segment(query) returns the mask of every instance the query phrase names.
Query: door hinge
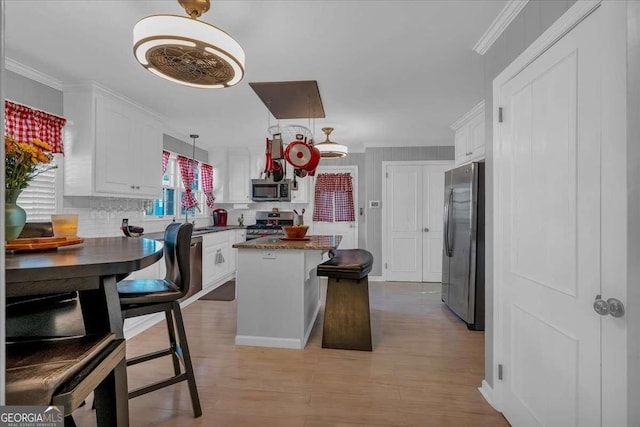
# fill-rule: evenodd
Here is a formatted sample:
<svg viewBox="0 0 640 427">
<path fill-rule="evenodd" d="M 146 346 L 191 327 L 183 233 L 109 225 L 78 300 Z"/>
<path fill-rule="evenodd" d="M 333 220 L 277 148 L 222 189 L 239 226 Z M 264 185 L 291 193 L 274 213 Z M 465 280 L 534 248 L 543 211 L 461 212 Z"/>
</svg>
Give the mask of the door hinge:
<svg viewBox="0 0 640 427">
<path fill-rule="evenodd" d="M 503 122 L 503 109 L 504 108 L 500 107 L 498 109 L 498 122 L 501 123 Z"/>
<path fill-rule="evenodd" d="M 385 269 L 389 268 L 387 267 L 387 263 L 384 264 Z"/>
<path fill-rule="evenodd" d="M 386 172 L 386 178 L 390 177 L 389 176 L 388 172 Z"/>
<path fill-rule="evenodd" d="M 498 364 L 498 379 L 501 380 L 503 379 L 503 366 L 502 364 Z"/>
</svg>

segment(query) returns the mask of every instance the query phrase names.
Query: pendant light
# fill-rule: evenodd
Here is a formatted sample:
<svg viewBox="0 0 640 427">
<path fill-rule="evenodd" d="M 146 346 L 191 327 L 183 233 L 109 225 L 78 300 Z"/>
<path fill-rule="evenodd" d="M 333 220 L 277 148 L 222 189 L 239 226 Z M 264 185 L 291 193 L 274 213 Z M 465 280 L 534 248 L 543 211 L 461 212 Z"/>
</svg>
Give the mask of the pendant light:
<svg viewBox="0 0 640 427">
<path fill-rule="evenodd" d="M 320 152 L 322 158 L 338 158 L 346 156 L 348 152 L 347 146 L 330 141 L 329 136 L 334 129 L 330 127 L 325 127 L 321 129 L 326 135 L 326 140 L 321 143 L 315 144 L 315 146 Z"/>
<path fill-rule="evenodd" d="M 216 27 L 197 19 L 210 8 L 210 0 L 177 0 L 189 16 L 167 15 L 155 15 L 144 18 L 137 23 L 133 30 L 133 49 L 136 60 L 145 68 L 157 75 L 171 81 L 185 85 L 203 88 L 222 88 L 232 86 L 240 82 L 244 75 L 245 54 L 242 48 L 230 35 Z"/>
</svg>

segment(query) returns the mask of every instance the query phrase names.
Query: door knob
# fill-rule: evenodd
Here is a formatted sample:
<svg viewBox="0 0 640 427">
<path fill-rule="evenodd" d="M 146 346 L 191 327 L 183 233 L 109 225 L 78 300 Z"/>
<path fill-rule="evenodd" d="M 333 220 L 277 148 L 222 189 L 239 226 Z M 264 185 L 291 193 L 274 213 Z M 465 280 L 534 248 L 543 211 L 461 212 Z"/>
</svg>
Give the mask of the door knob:
<svg viewBox="0 0 640 427">
<path fill-rule="evenodd" d="M 625 312 L 624 305 L 621 301 L 615 298 L 610 298 L 605 301 L 601 297 L 601 295 L 597 295 L 593 305 L 595 311 L 602 316 L 605 316 L 609 314 L 614 317 L 619 318 L 623 316 Z"/>
<path fill-rule="evenodd" d="M 609 305 L 606 300 L 601 299 L 601 295 L 597 295 L 595 300 L 593 304 L 593 307 L 596 312 L 597 313 L 602 316 L 605 316 L 609 314 Z"/>
<path fill-rule="evenodd" d="M 425 232 L 429 232 L 429 228 L 426 228 L 425 226 L 424 231 Z"/>
</svg>

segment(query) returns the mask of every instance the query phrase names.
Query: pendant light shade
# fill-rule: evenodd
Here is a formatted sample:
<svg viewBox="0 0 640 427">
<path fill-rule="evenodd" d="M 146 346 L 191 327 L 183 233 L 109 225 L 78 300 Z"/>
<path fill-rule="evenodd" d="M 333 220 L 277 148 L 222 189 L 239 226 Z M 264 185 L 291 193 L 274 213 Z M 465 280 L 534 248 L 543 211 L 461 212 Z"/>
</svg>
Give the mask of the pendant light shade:
<svg viewBox="0 0 640 427">
<path fill-rule="evenodd" d="M 191 17 L 172 15 L 155 15 L 144 18 L 137 23 L 133 30 L 133 49 L 136 60 L 144 67 L 155 74 L 174 82 L 194 87 L 211 88 L 222 88 L 232 86 L 240 82 L 244 75 L 245 54 L 241 46 L 227 33 L 212 25 L 195 19 L 209 9 L 209 0 L 199 0 L 196 8 L 187 1 L 179 1 Z"/>
<path fill-rule="evenodd" d="M 314 145 L 320 152 L 322 158 L 338 158 L 346 156 L 348 152 L 348 148 L 344 145 L 343 145 L 330 141 L 329 136 L 334 129 L 330 127 L 326 127 L 321 129 L 326 135 L 326 139 L 324 142 Z"/>
</svg>

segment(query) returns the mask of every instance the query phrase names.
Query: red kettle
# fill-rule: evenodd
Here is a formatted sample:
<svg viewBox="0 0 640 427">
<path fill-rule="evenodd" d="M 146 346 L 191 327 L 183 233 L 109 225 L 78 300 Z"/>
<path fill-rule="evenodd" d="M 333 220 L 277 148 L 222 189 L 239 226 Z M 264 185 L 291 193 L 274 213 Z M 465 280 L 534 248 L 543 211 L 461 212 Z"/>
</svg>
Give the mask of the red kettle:
<svg viewBox="0 0 640 427">
<path fill-rule="evenodd" d="M 212 211 L 213 219 L 213 225 L 216 226 L 226 226 L 227 224 L 227 211 L 224 209 L 219 208 Z"/>
</svg>

